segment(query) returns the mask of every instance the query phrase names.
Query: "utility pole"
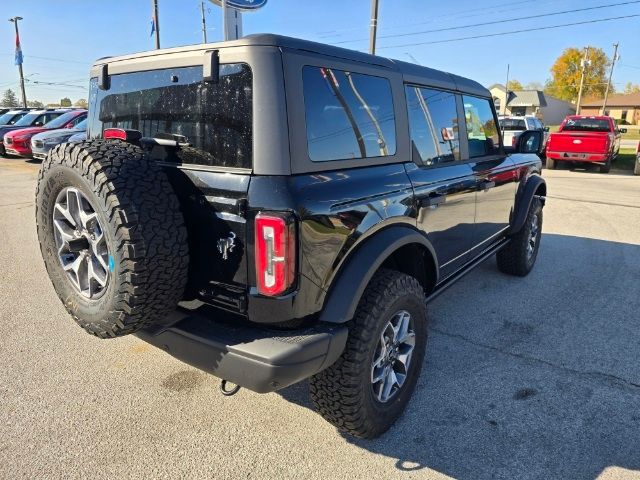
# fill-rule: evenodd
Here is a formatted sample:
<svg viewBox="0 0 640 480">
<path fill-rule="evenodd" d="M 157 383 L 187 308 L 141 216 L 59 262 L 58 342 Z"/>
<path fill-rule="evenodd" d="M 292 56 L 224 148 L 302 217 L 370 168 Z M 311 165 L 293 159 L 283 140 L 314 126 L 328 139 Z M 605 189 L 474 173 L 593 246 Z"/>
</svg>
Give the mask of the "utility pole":
<svg viewBox="0 0 640 480">
<path fill-rule="evenodd" d="M 502 114 L 506 116 L 506 109 L 510 98 L 509 89 L 508 85 L 509 85 L 510 64 L 508 64 L 507 67 L 507 71 L 505 87 L 505 99 L 504 104 L 502 110 L 503 110 Z"/>
<path fill-rule="evenodd" d="M 14 23 L 16 36 L 16 58 L 15 62 L 18 66 L 19 70 L 21 88 L 22 100 L 23 107 L 27 109 L 27 104 L 25 88 L 25 84 L 23 70 L 22 62 L 23 62 L 22 56 L 21 45 L 19 39 L 19 32 L 18 21 L 23 19 L 22 17 L 16 16 L 9 19 L 9 21 Z"/>
<path fill-rule="evenodd" d="M 201 0 L 201 7 L 202 25 L 203 43 L 207 43 L 206 22 L 205 15 L 204 0 Z"/>
<path fill-rule="evenodd" d="M 372 0 L 371 7 L 371 17 L 370 32 L 369 53 L 375 56 L 376 44 L 377 27 L 378 17 L 378 0 Z"/>
<path fill-rule="evenodd" d="M 155 29 L 155 41 L 156 49 L 160 49 L 160 35 L 159 28 L 158 5 L 158 0 L 152 0 Z"/>
<path fill-rule="evenodd" d="M 576 108 L 576 115 L 580 114 L 581 103 L 584 84 L 585 72 L 587 65 L 589 64 L 588 57 L 590 46 L 586 46 L 584 57 L 581 62 L 581 77 Z"/>
<path fill-rule="evenodd" d="M 604 99 L 601 113 L 603 116 L 606 109 L 609 91 L 610 89 L 612 77 L 613 72 L 616 61 L 619 60 L 618 51 L 619 43 L 614 43 L 614 52 L 610 71 Z"/>
</svg>

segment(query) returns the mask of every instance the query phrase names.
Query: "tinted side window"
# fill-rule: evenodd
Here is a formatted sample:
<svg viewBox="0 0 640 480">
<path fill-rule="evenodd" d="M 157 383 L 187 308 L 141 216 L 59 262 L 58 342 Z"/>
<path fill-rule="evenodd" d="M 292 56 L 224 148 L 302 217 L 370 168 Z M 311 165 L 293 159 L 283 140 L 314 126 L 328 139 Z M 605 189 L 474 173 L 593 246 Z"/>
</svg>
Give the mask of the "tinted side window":
<svg viewBox="0 0 640 480">
<path fill-rule="evenodd" d="M 455 95 L 447 92 L 411 86 L 407 86 L 406 91 L 412 149 L 412 155 L 427 166 L 460 160 L 458 119 Z"/>
<path fill-rule="evenodd" d="M 139 130 L 145 137 L 170 137 L 188 145 L 177 151 L 175 158 L 166 159 L 188 164 L 229 167 L 252 168 L 252 74 L 249 65 L 239 63 L 220 65 L 220 81 L 216 84 L 202 82 L 202 66 L 186 67 L 112 75 L 110 89 L 105 91 L 97 89 L 97 81 L 91 80 L 91 109 L 89 133 L 90 138 L 100 137 L 105 128 L 118 128 Z"/>
<path fill-rule="evenodd" d="M 463 96 L 464 107 L 469 149 L 469 155 L 471 158 L 480 156 L 496 154 L 499 153 L 499 136 L 493 112 L 489 100 L 470 96 Z"/>
<path fill-rule="evenodd" d="M 386 156 L 396 154 L 395 119 L 390 82 L 384 78 L 322 67 L 306 66 L 303 69 L 303 85 L 308 150 L 311 161 L 324 161 Z"/>
</svg>

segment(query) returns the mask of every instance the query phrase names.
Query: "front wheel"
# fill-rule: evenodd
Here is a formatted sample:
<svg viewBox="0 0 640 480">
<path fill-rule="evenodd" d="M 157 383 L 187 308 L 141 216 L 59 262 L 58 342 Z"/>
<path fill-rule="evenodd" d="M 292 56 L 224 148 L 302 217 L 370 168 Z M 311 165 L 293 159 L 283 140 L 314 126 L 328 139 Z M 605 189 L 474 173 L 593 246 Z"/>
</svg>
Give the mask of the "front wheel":
<svg viewBox="0 0 640 480">
<path fill-rule="evenodd" d="M 531 271 L 535 263 L 539 249 L 541 236 L 543 215 L 541 201 L 534 196 L 524 225 L 519 232 L 512 236 L 509 244 L 497 253 L 496 257 L 499 270 L 507 274 L 524 277 Z"/>
<path fill-rule="evenodd" d="M 413 277 L 393 270 L 381 270 L 374 276 L 364 293 L 350 327 L 349 337 L 343 354 L 334 365 L 312 377 L 310 383 L 311 398 L 318 412 L 341 431 L 363 438 L 375 438 L 389 429 L 402 413 L 415 388 L 424 358 L 427 334 L 425 297 L 421 284 Z"/>
</svg>

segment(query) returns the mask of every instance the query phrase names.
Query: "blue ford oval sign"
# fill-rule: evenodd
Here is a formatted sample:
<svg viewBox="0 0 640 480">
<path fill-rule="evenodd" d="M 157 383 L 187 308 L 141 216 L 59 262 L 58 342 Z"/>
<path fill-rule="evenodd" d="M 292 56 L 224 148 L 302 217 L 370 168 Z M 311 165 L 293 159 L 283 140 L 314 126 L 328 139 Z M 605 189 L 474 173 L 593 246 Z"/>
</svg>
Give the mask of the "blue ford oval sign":
<svg viewBox="0 0 640 480">
<path fill-rule="evenodd" d="M 267 2 L 267 0 L 227 0 L 226 3 L 228 7 L 243 11 L 251 11 L 256 10 L 264 6 Z M 220 7 L 222 3 L 221 0 L 210 0 L 211 2 L 216 4 Z"/>
</svg>

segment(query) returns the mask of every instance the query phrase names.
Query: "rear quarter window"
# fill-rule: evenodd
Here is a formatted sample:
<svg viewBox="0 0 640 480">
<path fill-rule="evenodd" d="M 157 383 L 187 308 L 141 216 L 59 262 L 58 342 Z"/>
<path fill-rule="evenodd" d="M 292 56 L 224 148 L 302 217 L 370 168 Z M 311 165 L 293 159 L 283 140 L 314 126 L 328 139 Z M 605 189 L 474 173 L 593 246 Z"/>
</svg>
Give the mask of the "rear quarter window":
<svg viewBox="0 0 640 480">
<path fill-rule="evenodd" d="M 250 67 L 243 63 L 220 65 L 220 82 L 216 84 L 203 82 L 202 66 L 176 68 L 112 75 L 109 90 L 99 90 L 95 78 L 91 83 L 91 107 L 89 131 L 90 138 L 99 138 L 105 128 L 118 128 L 138 130 L 145 137 L 176 136 L 190 145 L 181 149 L 174 160 L 182 163 L 221 167 L 252 168 L 252 73 Z"/>
<path fill-rule="evenodd" d="M 385 78 L 324 67 L 306 66 L 303 69 L 303 89 L 308 153 L 311 160 L 315 162 L 390 156 L 396 153 L 395 117 L 390 81 Z"/>
</svg>

